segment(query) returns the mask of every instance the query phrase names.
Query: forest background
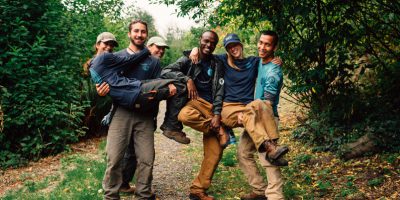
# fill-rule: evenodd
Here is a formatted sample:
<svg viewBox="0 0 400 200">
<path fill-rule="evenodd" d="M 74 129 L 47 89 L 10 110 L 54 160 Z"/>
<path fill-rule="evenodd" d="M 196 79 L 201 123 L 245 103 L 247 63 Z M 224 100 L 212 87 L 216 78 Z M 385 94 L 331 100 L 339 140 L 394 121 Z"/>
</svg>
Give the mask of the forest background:
<svg viewBox="0 0 400 200">
<path fill-rule="evenodd" d="M 400 94 L 400 2 L 391 0 L 352 1 L 334 0 L 279 1 L 275 0 L 256 1 L 236 0 L 213 1 L 205 0 L 152 0 L 153 3 L 173 4 L 178 6 L 180 15 L 187 15 L 199 21 L 200 26 L 185 32 L 172 27 L 166 36 L 170 48 L 162 61 L 163 66 L 170 64 L 182 55 L 182 51 L 197 46 L 198 37 L 203 30 L 214 29 L 222 39 L 227 33 L 236 32 L 242 38 L 246 55 L 257 55 L 256 45 L 259 30 L 274 29 L 281 35 L 278 54 L 284 62 L 285 90 L 288 99 L 303 109 L 304 115 L 298 118 L 300 123 L 292 134 L 293 139 L 312 145 L 314 151 L 332 151 L 346 159 L 382 151 L 400 152 Z M 36 160 L 43 156 L 56 154 L 69 148 L 69 144 L 98 133 L 100 129 L 99 120 L 104 113 L 108 112 L 109 100 L 97 97 L 92 84 L 81 66 L 94 54 L 93 45 L 98 34 L 107 31 L 114 33 L 120 42 L 120 48 L 125 48 L 128 44 L 126 37 L 127 25 L 131 19 L 140 18 L 149 23 L 149 36 L 158 35 L 152 16 L 132 6 L 124 9 L 122 0 L 40 0 L 1 0 L 0 5 L 0 114 L 1 118 L 0 149 L 0 168 L 25 165 L 29 160 Z M 225 52 L 220 41 L 216 53 Z"/>
</svg>

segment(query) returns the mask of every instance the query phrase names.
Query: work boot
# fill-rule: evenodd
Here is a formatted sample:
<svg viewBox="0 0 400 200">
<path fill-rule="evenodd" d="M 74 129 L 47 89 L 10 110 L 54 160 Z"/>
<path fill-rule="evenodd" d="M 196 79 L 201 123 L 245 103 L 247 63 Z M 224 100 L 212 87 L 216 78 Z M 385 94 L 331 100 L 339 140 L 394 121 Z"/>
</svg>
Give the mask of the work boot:
<svg viewBox="0 0 400 200">
<path fill-rule="evenodd" d="M 219 143 L 222 148 L 226 148 L 229 144 L 230 140 L 230 135 L 227 131 L 223 126 L 220 126 L 219 130 L 217 134 L 217 135 L 219 142 Z"/>
<path fill-rule="evenodd" d="M 124 193 L 134 194 L 136 189 L 135 186 L 126 185 L 128 186 L 125 187 L 121 186 L 119 190 L 119 192 Z"/>
<path fill-rule="evenodd" d="M 176 141 L 177 142 L 183 144 L 188 144 L 190 143 L 190 139 L 188 138 L 184 132 L 180 131 L 165 130 L 161 133 L 165 136 Z"/>
<path fill-rule="evenodd" d="M 266 198 L 264 194 L 260 195 L 253 192 L 246 194 L 241 196 L 240 199 L 243 200 L 267 200 L 267 196 Z"/>
<path fill-rule="evenodd" d="M 279 166 L 279 167 L 288 166 L 288 161 L 285 159 L 281 157 L 280 158 L 273 160 L 268 160 L 272 165 Z"/>
<path fill-rule="evenodd" d="M 271 160 L 276 160 L 287 153 L 289 150 L 287 146 L 278 146 L 276 141 L 268 140 L 267 140 L 262 144 L 266 151 L 266 160 L 270 161 Z"/>
<path fill-rule="evenodd" d="M 214 200 L 216 199 L 212 196 L 210 196 L 204 192 L 200 192 L 196 193 L 190 193 L 189 195 L 189 199 L 192 200 Z"/>
</svg>

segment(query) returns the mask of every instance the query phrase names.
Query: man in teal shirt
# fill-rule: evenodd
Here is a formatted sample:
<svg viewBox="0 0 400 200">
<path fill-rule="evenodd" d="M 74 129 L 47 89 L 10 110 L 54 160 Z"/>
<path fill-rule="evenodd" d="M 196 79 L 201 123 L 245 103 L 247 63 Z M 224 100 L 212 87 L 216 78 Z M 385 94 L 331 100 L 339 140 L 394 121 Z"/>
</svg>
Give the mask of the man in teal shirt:
<svg viewBox="0 0 400 200">
<path fill-rule="evenodd" d="M 246 176 L 250 185 L 252 188 L 252 192 L 241 196 L 241 200 L 266 200 L 267 198 L 270 200 L 279 200 L 284 199 L 283 190 L 283 180 L 279 166 L 283 166 L 287 165 L 287 161 L 282 158 L 272 161 L 265 158 L 265 153 L 259 153 L 260 162 L 266 171 L 268 181 L 267 185 L 264 181 L 257 167 L 254 155 L 257 151 L 254 143 L 247 132 L 244 132 L 241 137 L 238 147 L 238 159 L 240 167 Z M 274 58 L 274 53 L 277 48 L 278 40 L 278 35 L 273 31 L 262 31 L 258 43 L 258 51 L 260 59 L 258 67 L 258 74 L 256 82 L 254 99 L 258 101 L 262 100 L 265 104 L 265 106 L 272 106 L 276 124 L 278 127 L 278 117 L 277 106 L 279 102 L 279 97 L 283 82 L 283 77 L 282 70 L 280 66 L 271 62 Z"/>
</svg>

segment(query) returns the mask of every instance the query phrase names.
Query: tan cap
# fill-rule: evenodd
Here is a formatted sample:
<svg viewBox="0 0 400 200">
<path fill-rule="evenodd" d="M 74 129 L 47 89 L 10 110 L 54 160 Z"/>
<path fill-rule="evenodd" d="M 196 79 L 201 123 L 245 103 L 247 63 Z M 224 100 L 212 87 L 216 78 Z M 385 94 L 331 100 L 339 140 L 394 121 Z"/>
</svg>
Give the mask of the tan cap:
<svg viewBox="0 0 400 200">
<path fill-rule="evenodd" d="M 168 46 L 163 38 L 156 36 L 154 37 L 152 37 L 148 40 L 147 45 L 148 46 L 152 45 L 153 44 L 157 45 L 158 46 L 169 48 L 169 46 Z"/>
<path fill-rule="evenodd" d="M 100 34 L 97 37 L 96 43 L 103 42 L 113 41 L 114 42 L 116 47 L 118 47 L 118 43 L 115 37 L 112 33 L 108 32 L 104 32 Z"/>
</svg>

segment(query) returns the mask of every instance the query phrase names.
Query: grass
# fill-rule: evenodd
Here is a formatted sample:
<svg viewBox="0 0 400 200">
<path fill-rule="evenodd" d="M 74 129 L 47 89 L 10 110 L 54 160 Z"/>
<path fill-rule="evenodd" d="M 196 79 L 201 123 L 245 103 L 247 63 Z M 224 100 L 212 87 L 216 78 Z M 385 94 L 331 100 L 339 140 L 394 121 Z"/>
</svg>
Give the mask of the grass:
<svg viewBox="0 0 400 200">
<path fill-rule="evenodd" d="M 56 199 L 76 199 L 85 200 L 102 199 L 102 194 L 103 196 L 101 181 L 103 177 L 105 169 L 105 159 L 100 159 L 96 160 L 79 154 L 75 154 L 66 157 L 61 160 L 62 165 L 61 170 L 62 177 L 58 176 L 49 176 L 40 181 L 36 182 L 29 180 L 24 182 L 24 185 L 21 189 L 7 192 L 1 199 L 5 200 L 24 199 L 36 200 L 49 199 L 51 200 Z M 103 154 L 105 145 L 101 145 L 102 147 L 100 150 L 99 154 Z"/>
</svg>

